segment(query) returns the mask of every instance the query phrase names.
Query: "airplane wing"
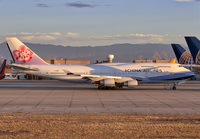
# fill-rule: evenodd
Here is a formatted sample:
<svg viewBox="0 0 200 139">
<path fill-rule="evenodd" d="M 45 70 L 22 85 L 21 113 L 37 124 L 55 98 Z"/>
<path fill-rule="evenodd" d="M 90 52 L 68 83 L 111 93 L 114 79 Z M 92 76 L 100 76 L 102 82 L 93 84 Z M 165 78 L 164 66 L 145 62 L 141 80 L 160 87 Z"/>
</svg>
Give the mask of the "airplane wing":
<svg viewBox="0 0 200 139">
<path fill-rule="evenodd" d="M 191 65 L 183 65 L 185 64 L 181 65 L 183 67 L 190 70 L 196 74 L 200 74 L 200 65 L 193 65 L 195 64 Z"/>
<path fill-rule="evenodd" d="M 116 81 L 114 82 L 120 83 L 127 82 L 125 81 L 133 80 L 142 81 L 142 78 L 140 77 L 128 77 L 116 76 L 112 76 L 98 75 L 77 75 L 80 76 L 84 79 L 89 80 L 94 83 L 97 82 L 98 82 L 105 79 L 113 79 Z"/>
<path fill-rule="evenodd" d="M 100 82 L 101 80 L 108 79 L 113 79 L 116 81 L 114 82 L 121 83 L 132 80 L 142 81 L 143 79 L 144 78 L 137 76 L 139 77 L 134 76 L 132 77 L 116 76 L 99 75 L 89 75 L 83 74 L 85 75 L 80 74 L 82 75 L 78 74 L 75 74 L 69 71 L 65 70 L 62 70 L 68 75 L 72 75 L 81 76 L 83 80 L 84 79 L 85 79 L 89 81 L 90 80 L 92 82 L 97 83 L 95 82 Z M 145 72 L 155 69 L 159 68 L 157 67 L 146 67 L 148 68 L 140 69 L 144 72 Z"/>
<path fill-rule="evenodd" d="M 200 74 L 200 65 L 191 65 L 190 67 L 191 71 L 197 74 Z"/>
</svg>

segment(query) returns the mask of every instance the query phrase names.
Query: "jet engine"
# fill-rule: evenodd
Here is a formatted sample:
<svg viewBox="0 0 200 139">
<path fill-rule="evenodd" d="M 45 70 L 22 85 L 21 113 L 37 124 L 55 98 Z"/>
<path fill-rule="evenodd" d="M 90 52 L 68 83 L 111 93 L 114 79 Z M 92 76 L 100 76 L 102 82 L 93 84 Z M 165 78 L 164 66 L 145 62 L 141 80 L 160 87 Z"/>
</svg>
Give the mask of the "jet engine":
<svg viewBox="0 0 200 139">
<path fill-rule="evenodd" d="M 129 87 L 134 88 L 138 86 L 138 81 L 136 80 L 129 80 L 131 81 L 124 82 L 124 86 L 125 86 Z"/>
<path fill-rule="evenodd" d="M 108 79 L 104 79 L 100 81 L 100 84 L 107 87 L 111 87 L 115 86 L 115 80 L 111 78 L 106 78 Z"/>
</svg>

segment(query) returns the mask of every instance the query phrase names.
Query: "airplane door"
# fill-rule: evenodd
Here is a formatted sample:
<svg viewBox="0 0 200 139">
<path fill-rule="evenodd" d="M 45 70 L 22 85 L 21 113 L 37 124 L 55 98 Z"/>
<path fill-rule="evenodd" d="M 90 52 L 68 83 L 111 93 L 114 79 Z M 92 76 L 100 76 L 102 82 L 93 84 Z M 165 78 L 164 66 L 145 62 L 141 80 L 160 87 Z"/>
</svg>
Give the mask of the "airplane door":
<svg viewBox="0 0 200 139">
<path fill-rule="evenodd" d="M 117 76 L 117 74 L 116 70 L 111 71 L 114 73 L 111 73 L 115 76 L 116 74 Z"/>
<path fill-rule="evenodd" d="M 46 70 L 45 73 L 46 75 L 50 75 L 50 71 L 48 70 Z"/>
</svg>

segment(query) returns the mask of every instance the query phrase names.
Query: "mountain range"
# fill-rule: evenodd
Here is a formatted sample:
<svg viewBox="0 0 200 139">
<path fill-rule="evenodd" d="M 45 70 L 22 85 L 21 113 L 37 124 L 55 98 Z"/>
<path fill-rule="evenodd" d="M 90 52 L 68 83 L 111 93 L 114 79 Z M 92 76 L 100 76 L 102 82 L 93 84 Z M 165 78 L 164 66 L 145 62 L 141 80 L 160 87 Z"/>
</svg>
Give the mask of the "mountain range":
<svg viewBox="0 0 200 139">
<path fill-rule="evenodd" d="M 58 59 L 79 60 L 90 60 L 93 64 L 96 60 L 100 61 L 105 60 L 108 56 L 109 54 L 113 54 L 114 58 L 113 62 L 132 62 L 130 61 L 139 59 L 140 60 L 149 59 L 153 60 L 157 58 L 160 59 L 170 59 L 175 58 L 175 57 L 174 53 L 170 44 L 149 44 L 151 43 L 143 44 L 131 44 L 127 43 L 121 44 L 116 44 L 104 46 L 94 46 L 96 47 L 88 46 L 82 46 L 78 47 L 66 46 L 57 45 L 45 44 L 41 44 L 25 43 L 27 46 L 42 58 L 46 60 L 47 59 L 51 59 L 55 58 Z M 9 51 L 5 42 L 0 44 L 0 58 L 1 60 L 6 59 L 10 60 L 11 58 Z"/>
</svg>

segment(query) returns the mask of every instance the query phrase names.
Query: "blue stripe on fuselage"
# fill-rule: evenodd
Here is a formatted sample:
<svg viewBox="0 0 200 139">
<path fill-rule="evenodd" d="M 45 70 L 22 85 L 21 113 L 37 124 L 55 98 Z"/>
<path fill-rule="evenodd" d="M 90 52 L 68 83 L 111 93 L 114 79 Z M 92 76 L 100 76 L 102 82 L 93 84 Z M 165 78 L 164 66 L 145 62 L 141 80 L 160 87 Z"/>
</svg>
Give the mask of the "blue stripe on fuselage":
<svg viewBox="0 0 200 139">
<path fill-rule="evenodd" d="M 143 80 L 179 80 L 186 79 L 194 77 L 194 73 L 192 72 L 185 72 L 183 73 L 177 73 L 169 75 L 165 75 L 153 77 L 150 77 Z"/>
</svg>

